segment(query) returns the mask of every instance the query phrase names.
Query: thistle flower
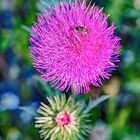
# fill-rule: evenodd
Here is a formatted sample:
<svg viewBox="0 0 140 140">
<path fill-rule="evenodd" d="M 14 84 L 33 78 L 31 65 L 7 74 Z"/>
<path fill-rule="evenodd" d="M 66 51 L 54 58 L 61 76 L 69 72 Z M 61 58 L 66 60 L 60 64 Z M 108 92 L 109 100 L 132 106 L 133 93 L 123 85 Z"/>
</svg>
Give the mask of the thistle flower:
<svg viewBox="0 0 140 140">
<path fill-rule="evenodd" d="M 36 127 L 42 129 L 38 132 L 40 132 L 40 136 L 45 140 L 47 139 L 54 140 L 79 140 L 77 139 L 82 140 L 87 133 L 89 129 L 88 123 L 88 114 L 83 112 L 83 107 L 79 101 L 75 103 L 75 99 L 71 96 L 70 96 L 67 101 L 66 98 L 63 94 L 62 96 L 55 96 L 52 98 L 47 98 L 49 105 L 42 103 L 38 111 L 39 115 L 40 114 L 42 115 L 40 117 L 36 117 Z"/>
<path fill-rule="evenodd" d="M 87 7 L 85 1 L 81 2 L 76 0 L 73 2 L 67 2 L 61 3 L 47 10 L 38 17 L 37 22 L 33 25 L 31 34 L 30 39 L 30 49 L 31 55 L 33 59 L 33 64 L 36 69 L 41 75 L 41 76 L 46 82 L 50 82 L 52 86 L 54 86 L 58 89 L 62 91 L 67 91 L 71 88 L 73 93 L 86 93 L 90 91 L 90 84 L 98 87 L 102 85 L 102 79 L 109 79 L 111 76 L 110 72 L 116 69 L 117 66 L 113 63 L 120 61 L 118 57 L 120 52 L 120 38 L 114 35 L 114 31 L 115 27 L 113 23 L 109 28 L 107 21 L 108 16 L 101 11 L 98 7 L 89 5 Z"/>
</svg>

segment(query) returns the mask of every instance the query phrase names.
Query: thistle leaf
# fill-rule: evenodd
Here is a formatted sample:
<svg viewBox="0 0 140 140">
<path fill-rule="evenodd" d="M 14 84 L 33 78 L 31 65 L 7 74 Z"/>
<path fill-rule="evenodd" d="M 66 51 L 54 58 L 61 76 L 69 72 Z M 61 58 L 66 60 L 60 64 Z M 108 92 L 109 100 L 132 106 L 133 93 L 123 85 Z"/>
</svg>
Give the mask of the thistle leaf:
<svg viewBox="0 0 140 140">
<path fill-rule="evenodd" d="M 91 110 L 97 106 L 102 102 L 110 98 L 110 96 L 106 95 L 104 95 L 95 100 L 89 102 L 89 104 L 85 110 L 84 112 L 87 113 L 91 111 Z"/>
</svg>

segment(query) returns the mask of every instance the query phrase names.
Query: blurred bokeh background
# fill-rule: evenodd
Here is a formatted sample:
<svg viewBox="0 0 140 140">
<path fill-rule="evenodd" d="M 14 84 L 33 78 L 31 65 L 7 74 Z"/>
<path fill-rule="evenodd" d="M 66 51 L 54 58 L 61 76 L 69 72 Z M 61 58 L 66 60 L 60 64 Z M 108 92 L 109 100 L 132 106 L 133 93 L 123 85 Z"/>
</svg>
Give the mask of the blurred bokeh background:
<svg viewBox="0 0 140 140">
<path fill-rule="evenodd" d="M 37 108 L 40 102 L 44 100 L 46 95 L 56 93 L 60 92 L 49 87 L 49 85 L 44 83 L 39 77 L 38 74 L 32 66 L 31 59 L 29 53 L 29 32 L 27 31 L 34 23 L 39 12 L 39 0 L 0 0 L 0 140 L 40 140 L 38 132 L 34 127 L 34 112 Z M 92 122 L 93 128 L 91 131 L 90 140 L 140 140 L 140 0 L 93 0 L 100 8 L 104 7 L 104 12 L 110 15 L 109 20 L 110 24 L 113 21 L 117 27 L 116 30 L 116 34 L 120 36 L 122 40 L 121 62 L 117 71 L 113 73 L 113 77 L 109 80 L 104 80 L 104 86 L 98 89 L 92 88 L 91 93 L 87 95 L 82 95 L 86 100 L 90 96 L 96 98 L 103 94 L 111 95 L 113 97 L 92 110 Z M 52 5 L 52 1 L 46 0 L 48 5 Z"/>
</svg>

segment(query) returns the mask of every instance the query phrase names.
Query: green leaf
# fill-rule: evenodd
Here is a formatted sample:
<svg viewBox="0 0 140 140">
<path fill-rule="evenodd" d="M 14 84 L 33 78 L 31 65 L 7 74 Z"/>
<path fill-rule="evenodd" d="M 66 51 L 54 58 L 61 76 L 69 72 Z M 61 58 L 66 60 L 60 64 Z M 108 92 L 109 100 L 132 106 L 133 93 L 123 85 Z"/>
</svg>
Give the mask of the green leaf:
<svg viewBox="0 0 140 140">
<path fill-rule="evenodd" d="M 34 115 L 32 116 L 37 116 L 37 114 L 34 108 L 30 106 L 19 106 L 18 109 L 22 110 L 28 113 L 29 114 Z"/>
<path fill-rule="evenodd" d="M 29 27 L 25 25 L 21 25 L 21 27 L 25 30 L 30 33 L 32 33 L 32 29 Z"/>
<path fill-rule="evenodd" d="M 102 102 L 110 98 L 110 96 L 106 95 L 104 95 L 95 100 L 89 102 L 89 104 L 85 110 L 85 113 L 88 113 L 90 111 Z"/>
</svg>

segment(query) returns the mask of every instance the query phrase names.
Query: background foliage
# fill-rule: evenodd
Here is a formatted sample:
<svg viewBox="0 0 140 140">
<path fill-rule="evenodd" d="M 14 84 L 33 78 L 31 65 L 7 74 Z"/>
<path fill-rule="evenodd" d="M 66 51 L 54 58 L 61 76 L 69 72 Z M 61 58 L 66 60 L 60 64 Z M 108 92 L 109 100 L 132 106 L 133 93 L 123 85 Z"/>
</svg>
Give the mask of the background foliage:
<svg viewBox="0 0 140 140">
<path fill-rule="evenodd" d="M 37 75 L 38 75 L 32 66 L 29 51 L 29 34 L 26 30 L 36 21 L 36 17 L 39 12 L 37 9 L 40 7 L 37 0 L 0 0 L 0 140 L 39 140 L 38 132 L 34 127 L 34 110 L 36 110 L 40 102 L 44 100 L 46 95 L 48 96 L 52 96 L 52 94 L 59 94 L 59 91 L 52 89 L 49 85 L 44 83 Z M 97 89 L 91 87 L 91 93 L 87 95 L 79 95 L 80 98 L 84 97 L 87 101 L 91 98 L 96 98 L 103 94 L 111 95 L 112 98 L 101 104 L 96 108 L 92 110 L 92 123 L 93 127 L 89 139 L 94 140 L 140 140 L 140 68 L 140 0 L 94 0 L 97 6 L 104 7 L 104 12 L 111 15 L 109 18 L 110 24 L 113 20 L 117 27 L 115 33 L 122 37 L 121 45 L 122 43 L 121 62 L 118 71 L 113 73 L 113 77 L 109 80 L 104 81 L 104 87 Z M 51 1 L 45 0 L 47 1 L 46 5 L 52 5 Z M 26 106 L 25 108 L 20 106 Z"/>
</svg>

